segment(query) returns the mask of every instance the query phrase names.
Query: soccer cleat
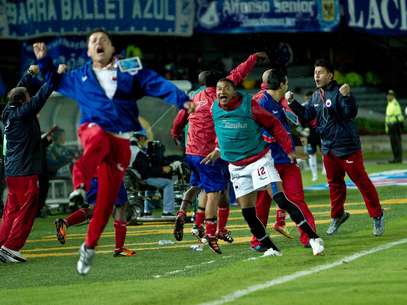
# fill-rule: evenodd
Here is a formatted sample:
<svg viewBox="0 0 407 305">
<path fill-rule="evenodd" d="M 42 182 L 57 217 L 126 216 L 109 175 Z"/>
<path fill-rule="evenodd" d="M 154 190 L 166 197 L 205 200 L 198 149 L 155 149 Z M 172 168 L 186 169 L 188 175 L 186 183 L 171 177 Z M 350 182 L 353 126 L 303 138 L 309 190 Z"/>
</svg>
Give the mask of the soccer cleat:
<svg viewBox="0 0 407 305">
<path fill-rule="evenodd" d="M 213 252 L 218 254 L 222 254 L 222 252 L 217 242 L 218 240 L 216 236 L 212 236 L 206 235 L 202 238 L 205 239 L 201 242 L 206 243 L 207 243 L 210 248 Z"/>
<path fill-rule="evenodd" d="M 83 243 L 80 248 L 79 253 L 80 253 L 80 257 L 77 263 L 77 272 L 81 275 L 87 275 L 89 272 L 91 268 L 92 261 L 94 257 L 96 252 L 94 249 L 90 249 L 86 247 L 85 243 Z"/>
<path fill-rule="evenodd" d="M 229 243 L 233 243 L 234 240 L 231 234 L 231 231 L 225 229 L 225 230 L 218 232 L 216 235 L 219 240 L 222 240 Z"/>
<path fill-rule="evenodd" d="M 22 256 L 20 252 L 8 248 L 4 246 L 2 246 L 0 250 L 0 260 L 5 263 L 17 263 L 26 262 L 26 258 Z"/>
<path fill-rule="evenodd" d="M 174 229 L 173 232 L 174 236 L 177 241 L 182 241 L 183 239 L 183 233 L 185 221 L 185 213 L 182 211 L 178 211 L 177 214 L 175 221 Z"/>
<path fill-rule="evenodd" d="M 331 222 L 326 232 L 329 235 L 333 235 L 339 228 L 344 222 L 346 222 L 350 215 L 348 212 L 344 212 L 341 217 L 331 219 Z"/>
<path fill-rule="evenodd" d="M 270 256 L 282 256 L 282 253 L 281 252 L 276 250 L 272 248 L 267 249 L 263 254 L 263 257 Z"/>
<path fill-rule="evenodd" d="M 273 224 L 273 229 L 277 232 L 289 239 L 293 239 L 293 238 L 289 232 L 287 231 L 285 226 L 282 226 L 276 223 Z"/>
<path fill-rule="evenodd" d="M 80 187 L 69 194 L 69 207 L 87 207 L 86 200 L 85 202 L 86 194 L 85 190 L 81 187 Z"/>
<path fill-rule="evenodd" d="M 113 256 L 115 257 L 119 257 L 123 256 L 126 257 L 130 256 L 134 256 L 136 255 L 136 251 L 130 249 L 124 248 L 120 248 L 122 249 L 115 250 Z"/>
<path fill-rule="evenodd" d="M 379 217 L 377 217 L 373 218 L 373 235 L 376 236 L 380 236 L 384 234 L 384 214 L 382 209 L 382 215 Z"/>
<path fill-rule="evenodd" d="M 195 224 L 193 224 L 191 232 L 193 236 L 197 238 L 200 242 L 201 241 L 205 234 L 205 230 L 203 226 L 198 226 Z"/>
<path fill-rule="evenodd" d="M 311 246 L 313 253 L 313 255 L 317 256 L 318 255 L 322 255 L 324 250 L 324 243 L 322 239 L 320 238 L 309 239 L 309 245 Z"/>
<path fill-rule="evenodd" d="M 56 231 L 56 236 L 58 240 L 61 244 L 65 244 L 66 240 L 66 231 L 67 227 L 65 222 L 63 219 L 59 218 L 57 219 L 56 219 L 54 223 L 55 223 Z"/>
</svg>

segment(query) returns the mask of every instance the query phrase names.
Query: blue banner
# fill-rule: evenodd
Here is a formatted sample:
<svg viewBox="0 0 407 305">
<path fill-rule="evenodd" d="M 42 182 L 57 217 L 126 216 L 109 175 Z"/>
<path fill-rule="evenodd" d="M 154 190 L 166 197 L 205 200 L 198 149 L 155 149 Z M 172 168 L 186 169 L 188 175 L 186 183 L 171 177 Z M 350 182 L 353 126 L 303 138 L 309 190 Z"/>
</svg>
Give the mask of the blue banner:
<svg viewBox="0 0 407 305">
<path fill-rule="evenodd" d="M 17 38 L 24 39 L 42 36 L 73 35 L 85 34 L 96 28 L 102 27 L 106 30 L 118 34 L 169 35 L 176 36 L 192 36 L 195 11 L 195 0 L 62 0 L 0 0 L 0 37 L 7 38 Z"/>
<path fill-rule="evenodd" d="M 68 65 L 68 69 L 79 67 L 91 59 L 87 55 L 87 47 L 85 39 L 82 37 L 69 37 L 65 38 L 63 37 L 61 38 L 57 38 L 47 43 L 48 52 L 47 53 L 53 58 L 56 65 L 62 63 Z M 22 43 L 21 59 L 21 63 L 20 67 L 22 72 L 26 70 L 31 64 L 35 64 L 36 61 L 32 45 L 27 43 Z"/>
<path fill-rule="evenodd" d="M 373 34 L 386 35 L 407 35 L 407 0 L 367 0 L 363 1 L 355 0 L 345 0 L 344 5 L 345 19 L 348 26 L 357 30 L 365 31 Z"/>
<path fill-rule="evenodd" d="M 219 0 L 215 1 L 207 0 L 197 0 L 197 22 L 196 31 L 211 33 L 242 33 L 265 32 L 320 32 L 333 31 L 338 27 L 340 20 L 340 9 L 339 0 L 250 0 Z"/>
</svg>

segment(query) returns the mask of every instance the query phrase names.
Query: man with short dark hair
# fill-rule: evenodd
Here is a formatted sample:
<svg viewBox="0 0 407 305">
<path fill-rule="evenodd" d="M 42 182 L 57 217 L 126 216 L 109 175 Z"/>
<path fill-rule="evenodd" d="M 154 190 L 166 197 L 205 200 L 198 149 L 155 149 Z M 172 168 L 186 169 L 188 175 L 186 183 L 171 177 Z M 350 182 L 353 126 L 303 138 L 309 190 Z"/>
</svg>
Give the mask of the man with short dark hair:
<svg viewBox="0 0 407 305">
<path fill-rule="evenodd" d="M 346 185 L 344 179 L 346 173 L 361 192 L 370 216 L 373 220 L 373 235 L 378 236 L 384 234 L 384 217 L 377 192 L 365 170 L 360 141 L 354 119 L 357 114 L 357 105 L 351 93 L 350 85 L 346 84 L 339 86 L 334 79 L 334 68 L 327 60 L 320 59 L 315 62 L 314 69 L 314 79 L 317 89 L 313 94 L 308 105 L 304 106 L 294 100 L 292 92 L 287 92 L 286 97 L 292 110 L 298 115 L 303 122 L 309 122 L 316 119 L 316 129 L 321 137 L 321 148 L 323 155 L 323 160 L 326 171 L 330 194 L 331 206 L 331 222 L 327 231 L 328 236 L 334 234 L 343 223 L 348 219 L 350 214 L 344 210 L 346 195 Z"/>
<path fill-rule="evenodd" d="M 301 172 L 297 164 L 291 162 L 287 154 L 277 142 L 272 135 L 265 131 L 262 136 L 264 141 L 268 142 L 275 167 L 282 181 L 284 191 L 288 199 L 297 205 L 312 229 L 316 230 L 314 218 L 305 201 L 302 181 Z M 284 97 L 288 87 L 288 79 L 285 69 L 278 68 L 275 68 L 264 71 L 263 75 L 266 80 L 267 90 L 263 91 L 261 95 L 257 96 L 259 105 L 272 114 L 280 121 L 294 144 L 294 138 L 291 132 L 291 127 L 287 115 L 288 107 L 287 102 Z M 258 194 L 256 202 L 256 213 L 258 217 L 266 227 L 271 200 L 271 197 L 265 192 Z M 291 237 L 285 230 L 285 211 L 277 208 L 277 221 L 272 227 L 277 231 L 287 237 Z M 299 228 L 300 234 L 300 242 L 305 247 L 309 247 L 309 238 L 307 234 Z M 263 250 L 258 241 L 252 237 L 251 246 L 254 250 L 261 251 Z M 292 149 L 296 149 L 293 144 Z"/>
<path fill-rule="evenodd" d="M 51 73 L 46 81 L 35 95 L 31 98 L 26 87 L 30 86 L 34 75 L 39 69 L 31 66 L 18 85 L 9 92 L 8 97 L 9 101 L 3 112 L 2 119 L 5 126 L 5 172 L 8 194 L 3 216 L 0 226 L 0 261 L 7 263 L 9 262 L 16 263 L 27 261 L 20 253 L 31 231 L 33 223 L 39 208 L 38 197 L 39 193 L 38 184 L 38 176 L 41 172 L 41 133 L 37 115 L 59 82 L 59 74 Z"/>
<path fill-rule="evenodd" d="M 264 256 L 281 256 L 280 252 L 267 234 L 263 225 L 256 215 L 255 204 L 258 190 L 266 190 L 280 208 L 287 211 L 294 222 L 308 235 L 310 245 L 314 255 L 321 255 L 324 250 L 324 243 L 307 221 L 301 211 L 296 204 L 287 198 L 283 190 L 280 177 L 275 168 L 269 151 L 269 147 L 262 137 L 262 128 L 271 134 L 281 146 L 291 161 L 295 160 L 295 153 L 292 147 L 292 142 L 287 132 L 279 121 L 270 113 L 262 108 L 257 102 L 247 95 L 243 96 L 237 92 L 234 83 L 230 80 L 225 78 L 218 81 L 216 89 L 217 98 L 212 107 L 212 115 L 219 146 L 219 150 L 215 150 L 201 161 L 205 163 L 213 161 L 220 156 L 224 160 L 229 162 L 229 171 L 238 203 L 241 208 L 242 214 L 251 231 L 265 251 Z"/>
<path fill-rule="evenodd" d="M 167 102 L 180 108 L 185 107 L 189 99 L 186 94 L 152 70 L 146 69 L 123 71 L 119 69 L 119 61 L 114 57 L 115 49 L 108 33 L 101 29 L 96 29 L 89 34 L 87 53 L 92 60 L 79 68 L 66 73 L 57 89 L 61 93 L 77 101 L 80 109 L 81 119 L 81 125 L 78 130 L 80 141 L 84 149 L 84 153 L 75 163 L 73 170 L 73 182 L 75 190 L 70 196 L 71 201 L 83 202 L 87 190 L 89 190 L 91 179 L 97 175 L 99 186 L 96 208 L 87 233 L 86 239 L 80 248 L 80 256 L 77 266 L 78 273 L 85 276 L 90 270 L 92 261 L 95 254 L 95 248 L 109 218 L 122 181 L 130 160 L 130 146 L 129 139 L 132 131 L 141 129 L 137 104 L 137 100 L 145 96 L 153 96 L 162 98 Z M 45 43 L 37 43 L 39 47 L 35 53 L 41 69 L 46 72 L 52 70 L 52 59 L 48 57 Z"/>
</svg>

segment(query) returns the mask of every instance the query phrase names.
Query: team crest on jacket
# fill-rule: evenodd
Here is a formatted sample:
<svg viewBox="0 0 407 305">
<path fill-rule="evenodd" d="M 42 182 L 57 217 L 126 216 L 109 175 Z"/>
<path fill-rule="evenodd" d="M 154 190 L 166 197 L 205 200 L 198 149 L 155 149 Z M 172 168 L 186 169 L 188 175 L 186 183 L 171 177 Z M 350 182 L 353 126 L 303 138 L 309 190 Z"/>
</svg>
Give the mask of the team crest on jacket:
<svg viewBox="0 0 407 305">
<path fill-rule="evenodd" d="M 328 98 L 325 102 L 325 106 L 328 108 L 332 106 L 332 101 L 329 99 Z"/>
</svg>

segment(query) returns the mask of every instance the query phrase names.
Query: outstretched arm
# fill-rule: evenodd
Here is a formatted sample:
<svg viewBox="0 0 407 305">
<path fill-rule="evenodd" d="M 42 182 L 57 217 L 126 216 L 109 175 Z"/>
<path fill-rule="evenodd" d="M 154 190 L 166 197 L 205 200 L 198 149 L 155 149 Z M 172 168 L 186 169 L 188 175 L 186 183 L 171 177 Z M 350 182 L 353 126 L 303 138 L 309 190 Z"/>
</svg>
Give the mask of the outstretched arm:
<svg viewBox="0 0 407 305">
<path fill-rule="evenodd" d="M 259 52 L 249 56 L 246 61 L 240 64 L 234 69 L 231 71 L 227 77 L 229 79 L 236 85 L 243 81 L 246 77 L 252 70 L 258 61 L 259 62 L 264 62 L 268 61 L 267 53 L 263 52 Z"/>
<path fill-rule="evenodd" d="M 189 97 L 185 93 L 179 89 L 172 83 L 161 76 L 153 70 L 146 69 L 142 69 L 135 75 L 135 79 L 143 90 L 147 96 L 151 96 L 158 97 L 164 99 L 167 103 L 175 106 L 179 109 L 186 108 L 185 104 L 189 101 Z"/>
</svg>

